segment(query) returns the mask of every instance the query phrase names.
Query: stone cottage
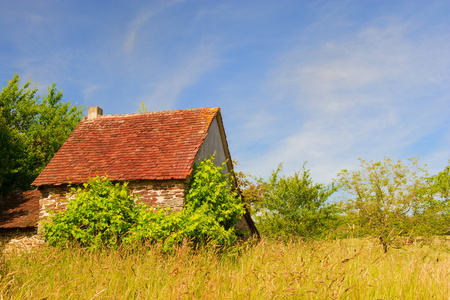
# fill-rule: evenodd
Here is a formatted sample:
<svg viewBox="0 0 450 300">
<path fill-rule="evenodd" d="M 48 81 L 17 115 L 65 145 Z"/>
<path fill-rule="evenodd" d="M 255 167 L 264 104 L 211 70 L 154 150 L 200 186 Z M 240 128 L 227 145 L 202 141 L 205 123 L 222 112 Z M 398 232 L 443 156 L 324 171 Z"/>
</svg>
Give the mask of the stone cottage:
<svg viewBox="0 0 450 300">
<path fill-rule="evenodd" d="M 69 184 L 73 186 L 87 182 L 89 178 L 97 176 L 108 176 L 109 180 L 116 182 L 128 182 L 131 191 L 140 195 L 143 202 L 153 206 L 170 207 L 177 211 L 182 209 L 195 162 L 210 157 L 215 153 L 215 164 L 226 163 L 227 173 L 233 169 L 221 115 L 219 108 L 205 108 L 117 115 L 103 115 L 100 107 L 89 107 L 87 118 L 81 121 L 68 139 L 33 183 L 42 194 L 39 215 L 40 220 L 48 216 L 48 210 L 58 211 L 66 206 L 68 200 L 66 196 L 70 190 Z M 238 229 L 258 234 L 248 211 L 237 226 Z"/>
</svg>

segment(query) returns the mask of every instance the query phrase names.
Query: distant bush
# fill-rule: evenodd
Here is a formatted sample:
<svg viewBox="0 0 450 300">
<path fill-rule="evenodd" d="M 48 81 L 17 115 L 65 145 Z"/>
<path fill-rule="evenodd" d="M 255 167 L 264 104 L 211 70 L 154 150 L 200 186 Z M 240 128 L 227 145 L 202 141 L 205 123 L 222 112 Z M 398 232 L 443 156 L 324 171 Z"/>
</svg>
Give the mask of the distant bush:
<svg viewBox="0 0 450 300">
<path fill-rule="evenodd" d="M 98 249 L 105 246 L 115 248 L 119 245 L 129 245 L 139 242 L 152 243 L 161 242 L 165 250 L 169 250 L 186 239 L 190 240 L 196 245 L 203 243 L 211 243 L 224 246 L 229 244 L 236 240 L 236 233 L 234 227 L 244 213 L 243 204 L 235 191 L 230 191 L 232 176 L 222 174 L 223 166 L 219 167 L 213 164 L 212 158 L 203 161 L 194 168 L 193 176 L 186 199 L 185 208 L 179 212 L 173 212 L 169 209 L 157 209 L 138 202 L 136 196 L 132 195 L 126 184 L 113 184 L 105 179 L 97 177 L 92 179 L 81 188 L 71 190 L 77 195 L 69 203 L 66 210 L 55 214 L 51 220 L 44 225 L 44 235 L 49 244 L 59 247 L 63 247 L 74 242 L 91 249 Z"/>
<path fill-rule="evenodd" d="M 262 234 L 268 237 L 279 239 L 301 238 L 308 239 L 314 239 L 323 238 L 329 236 L 331 231 L 335 229 L 338 223 L 338 217 L 339 211 L 335 204 L 328 202 L 329 197 L 335 192 L 335 188 L 331 186 L 327 186 L 313 182 L 309 170 L 303 166 L 302 172 L 297 172 L 290 176 L 280 176 L 282 169 L 281 163 L 277 169 L 273 171 L 269 179 L 265 180 L 261 178 L 257 178 L 257 184 L 250 185 L 248 190 L 243 193 L 253 198 L 252 203 L 256 221 Z"/>
</svg>

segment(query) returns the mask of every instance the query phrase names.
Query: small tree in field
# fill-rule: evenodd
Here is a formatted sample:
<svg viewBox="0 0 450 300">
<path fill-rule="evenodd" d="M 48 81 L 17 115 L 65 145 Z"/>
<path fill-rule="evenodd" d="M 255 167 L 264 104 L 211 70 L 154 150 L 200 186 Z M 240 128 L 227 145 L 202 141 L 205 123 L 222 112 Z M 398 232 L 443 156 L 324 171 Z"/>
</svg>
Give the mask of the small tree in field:
<svg viewBox="0 0 450 300">
<path fill-rule="evenodd" d="M 346 194 L 344 204 L 348 214 L 353 220 L 362 234 L 370 235 L 379 239 L 384 251 L 387 252 L 389 247 L 395 245 L 397 235 L 407 235 L 420 230 L 422 225 L 415 220 L 426 211 L 421 191 L 424 187 L 424 181 L 423 177 L 428 173 L 420 167 L 416 158 L 410 159 L 408 166 L 400 161 L 395 162 L 387 157 L 383 162 L 367 162 L 361 159 L 361 169 L 357 171 L 342 170 L 338 175 L 337 182 Z"/>
<path fill-rule="evenodd" d="M 450 164 L 445 169 L 436 175 L 426 178 L 426 185 L 422 192 L 425 197 L 423 213 L 422 214 L 424 219 L 421 223 L 428 227 L 433 229 L 433 233 L 439 235 L 449 234 L 450 230 Z"/>
<path fill-rule="evenodd" d="M 449 165 L 445 167 L 445 169 L 436 175 L 428 178 L 428 183 L 429 183 L 433 193 L 441 200 L 445 202 L 450 202 L 450 164 Z M 449 162 L 450 163 L 450 159 Z"/>
<path fill-rule="evenodd" d="M 262 233 L 268 236 L 280 238 L 298 237 L 309 238 L 319 238 L 327 235 L 330 229 L 333 229 L 338 211 L 335 205 L 327 203 L 328 198 L 335 191 L 334 188 L 319 184 L 313 182 L 309 171 L 303 166 L 303 172 L 297 172 L 292 176 L 288 177 L 279 175 L 282 170 L 282 165 L 280 164 L 267 181 L 261 178 L 257 182 L 260 191 L 257 194 L 261 195 L 255 203 L 255 216 L 258 226 Z"/>
</svg>

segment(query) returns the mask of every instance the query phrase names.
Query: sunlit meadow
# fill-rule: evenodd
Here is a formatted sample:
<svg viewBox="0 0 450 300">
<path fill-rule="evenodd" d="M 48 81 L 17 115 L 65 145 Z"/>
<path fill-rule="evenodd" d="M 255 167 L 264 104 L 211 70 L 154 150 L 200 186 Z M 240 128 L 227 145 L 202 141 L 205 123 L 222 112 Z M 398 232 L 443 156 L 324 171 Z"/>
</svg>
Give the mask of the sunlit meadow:
<svg viewBox="0 0 450 300">
<path fill-rule="evenodd" d="M 30 253 L 3 255 L 1 260 L 0 299 L 271 299 L 275 298 L 304 299 L 448 299 L 450 292 L 450 256 L 446 243 L 437 244 L 432 247 L 414 244 L 398 249 L 391 249 L 386 255 L 373 240 L 355 239 L 283 243 L 263 240 L 222 252 L 209 248 L 195 251 L 188 247 L 182 247 L 170 254 L 164 254 L 156 247 L 149 249 L 124 249 L 116 251 L 90 252 L 76 248 L 61 250 L 48 247 L 42 247 Z"/>
</svg>

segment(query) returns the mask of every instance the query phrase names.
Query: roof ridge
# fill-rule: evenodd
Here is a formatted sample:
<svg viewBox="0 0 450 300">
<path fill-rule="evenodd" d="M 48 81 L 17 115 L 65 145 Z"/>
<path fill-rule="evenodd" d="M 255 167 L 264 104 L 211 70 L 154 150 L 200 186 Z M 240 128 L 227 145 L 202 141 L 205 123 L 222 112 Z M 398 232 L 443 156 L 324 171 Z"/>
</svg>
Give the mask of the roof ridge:
<svg viewBox="0 0 450 300">
<path fill-rule="evenodd" d="M 127 114 L 118 114 L 102 115 L 98 116 L 99 119 L 116 118 L 130 117 L 134 117 L 148 115 L 166 114 L 171 113 L 182 112 L 193 111 L 210 110 L 217 111 L 221 108 L 217 107 L 208 107 L 206 108 L 194 108 L 184 109 L 170 110 L 160 111 L 142 112 Z"/>
</svg>

